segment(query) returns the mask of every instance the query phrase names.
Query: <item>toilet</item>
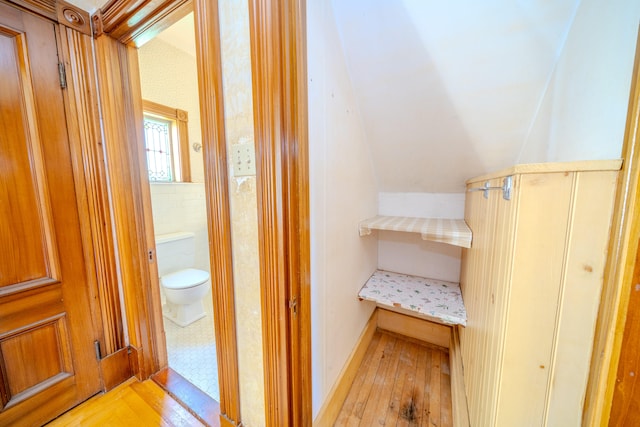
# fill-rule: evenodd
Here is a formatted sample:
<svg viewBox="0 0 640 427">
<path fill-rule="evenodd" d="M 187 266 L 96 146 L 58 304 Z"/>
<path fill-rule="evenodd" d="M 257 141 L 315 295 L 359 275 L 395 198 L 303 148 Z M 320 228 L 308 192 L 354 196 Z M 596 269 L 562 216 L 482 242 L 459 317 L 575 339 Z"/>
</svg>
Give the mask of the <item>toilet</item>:
<svg viewBox="0 0 640 427">
<path fill-rule="evenodd" d="M 195 234 L 190 232 L 180 232 L 156 236 L 157 263 L 161 286 L 166 302 L 163 306 L 163 316 L 180 326 L 184 327 L 206 316 L 202 300 L 211 288 L 209 272 L 194 268 L 195 258 Z"/>
</svg>

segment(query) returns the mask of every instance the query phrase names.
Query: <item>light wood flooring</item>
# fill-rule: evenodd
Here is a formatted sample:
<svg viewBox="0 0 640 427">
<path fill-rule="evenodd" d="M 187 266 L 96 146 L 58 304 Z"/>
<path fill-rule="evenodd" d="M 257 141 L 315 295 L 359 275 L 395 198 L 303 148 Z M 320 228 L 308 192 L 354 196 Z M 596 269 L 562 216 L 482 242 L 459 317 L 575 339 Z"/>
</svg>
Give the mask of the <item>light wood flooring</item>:
<svg viewBox="0 0 640 427">
<path fill-rule="evenodd" d="M 151 380 L 140 382 L 134 378 L 122 384 L 105 394 L 98 395 L 49 423 L 47 427 L 78 426 L 109 426 L 113 427 L 148 426 L 165 426 L 169 427 L 200 426 L 204 425 L 168 394 L 164 390 Z"/>
<path fill-rule="evenodd" d="M 447 427 L 452 426 L 451 388 L 448 353 L 445 349 L 387 332 L 378 330 L 374 335 L 334 426 L 410 426 Z"/>
</svg>

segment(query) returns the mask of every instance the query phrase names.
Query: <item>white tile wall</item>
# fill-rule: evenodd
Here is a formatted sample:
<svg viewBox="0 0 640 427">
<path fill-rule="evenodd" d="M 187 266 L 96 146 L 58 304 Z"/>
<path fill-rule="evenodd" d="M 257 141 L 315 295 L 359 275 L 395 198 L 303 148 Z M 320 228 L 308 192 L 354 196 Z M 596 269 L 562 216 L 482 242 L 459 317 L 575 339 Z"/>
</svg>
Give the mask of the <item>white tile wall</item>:
<svg viewBox="0 0 640 427">
<path fill-rule="evenodd" d="M 206 209 L 206 203 L 203 183 L 151 183 L 151 190 L 154 230 L 156 235 L 186 231 L 195 233 L 195 268 L 210 271 L 208 244 Z"/>
</svg>

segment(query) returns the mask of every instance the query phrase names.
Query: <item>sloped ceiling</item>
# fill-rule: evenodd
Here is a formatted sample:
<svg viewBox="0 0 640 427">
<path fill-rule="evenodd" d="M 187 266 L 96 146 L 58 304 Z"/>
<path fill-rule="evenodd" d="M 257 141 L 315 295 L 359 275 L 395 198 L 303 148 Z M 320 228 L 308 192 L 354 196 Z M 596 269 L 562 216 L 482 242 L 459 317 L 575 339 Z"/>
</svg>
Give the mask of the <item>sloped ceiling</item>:
<svg viewBox="0 0 640 427">
<path fill-rule="evenodd" d="M 193 11 L 192 11 L 156 36 L 161 40 L 182 51 L 194 57 L 196 56 L 195 34 L 194 17 Z"/>
<path fill-rule="evenodd" d="M 467 178 L 513 165 L 518 161 L 538 114 L 581 0 L 453 0 L 331 0 L 351 80 L 358 102 L 363 126 L 370 144 L 379 190 L 383 192 L 461 192 Z M 180 22 L 159 35 L 161 39 L 194 55 L 193 18 L 190 14 Z M 105 0 L 70 0 L 89 10 L 94 10 Z"/>
<path fill-rule="evenodd" d="M 462 192 L 465 180 L 473 176 L 510 166 L 516 162 L 536 116 L 579 4 L 579 0 L 530 1 L 498 0 L 470 1 L 393 0 L 333 0 L 332 4 L 351 80 L 357 97 L 363 124 L 370 144 L 380 192 Z"/>
</svg>

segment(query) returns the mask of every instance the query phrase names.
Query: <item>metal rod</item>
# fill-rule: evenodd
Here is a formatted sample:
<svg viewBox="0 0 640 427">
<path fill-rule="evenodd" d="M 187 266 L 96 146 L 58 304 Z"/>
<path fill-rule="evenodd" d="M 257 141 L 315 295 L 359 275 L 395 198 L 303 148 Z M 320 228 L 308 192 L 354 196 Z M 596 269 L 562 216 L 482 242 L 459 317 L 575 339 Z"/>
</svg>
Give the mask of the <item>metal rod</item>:
<svg viewBox="0 0 640 427">
<path fill-rule="evenodd" d="M 475 192 L 482 191 L 484 198 L 488 199 L 490 190 L 501 190 L 503 193 L 503 198 L 506 200 L 510 200 L 511 198 L 512 180 L 512 176 L 508 176 L 504 178 L 502 186 L 490 186 L 489 181 L 486 181 L 482 187 L 477 187 L 471 188 L 466 191 L 471 192 Z"/>
</svg>

